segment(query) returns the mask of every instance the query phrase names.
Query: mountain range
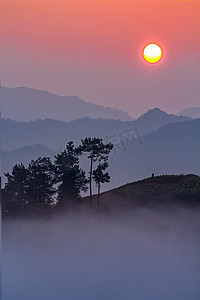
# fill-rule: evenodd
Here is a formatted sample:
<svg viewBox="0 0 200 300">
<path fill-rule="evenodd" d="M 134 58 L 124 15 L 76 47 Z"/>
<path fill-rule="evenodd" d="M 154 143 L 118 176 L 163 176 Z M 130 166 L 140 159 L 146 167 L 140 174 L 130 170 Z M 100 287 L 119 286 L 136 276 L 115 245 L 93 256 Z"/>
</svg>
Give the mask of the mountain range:
<svg viewBox="0 0 200 300">
<path fill-rule="evenodd" d="M 49 118 L 57 120 L 64 121 L 68 122 L 82 117 L 101 118 L 112 119 L 129 120 L 133 119 L 128 113 L 115 109 L 109 107 L 105 107 L 88 102 L 76 96 L 60 96 L 44 91 L 23 87 L 10 88 L 8 87 L 1 87 L 1 105 L 2 117 L 7 118 L 18 121 L 29 121 L 39 119 L 44 119 Z"/>
<path fill-rule="evenodd" d="M 112 139 L 115 138 L 125 131 L 136 128 L 139 135 L 144 135 L 156 130 L 165 125 L 176 122 L 180 122 L 188 120 L 188 117 L 170 115 L 157 108 L 155 108 L 144 114 L 136 120 L 132 121 L 126 121 L 103 119 L 82 118 L 74 121 L 68 122 L 57 121 L 51 119 L 31 121 L 29 122 L 18 122 L 7 119 L 2 119 L 1 123 L 2 133 L 2 148 L 5 150 L 14 150 L 18 148 L 37 144 L 41 144 L 56 151 L 60 149 L 63 149 L 67 141 L 73 140 L 75 143 L 79 143 L 81 139 L 89 136 L 91 137 L 95 136 L 104 138 L 109 137 Z"/>
</svg>

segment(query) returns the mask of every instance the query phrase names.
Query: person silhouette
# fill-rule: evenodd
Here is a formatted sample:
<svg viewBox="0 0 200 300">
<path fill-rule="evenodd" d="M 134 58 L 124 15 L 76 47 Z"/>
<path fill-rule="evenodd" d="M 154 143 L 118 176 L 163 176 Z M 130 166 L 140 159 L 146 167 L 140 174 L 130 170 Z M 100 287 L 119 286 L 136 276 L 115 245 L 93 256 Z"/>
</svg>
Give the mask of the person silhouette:
<svg viewBox="0 0 200 300">
<path fill-rule="evenodd" d="M 154 177 L 154 173 L 152 173 L 152 177 Z"/>
</svg>

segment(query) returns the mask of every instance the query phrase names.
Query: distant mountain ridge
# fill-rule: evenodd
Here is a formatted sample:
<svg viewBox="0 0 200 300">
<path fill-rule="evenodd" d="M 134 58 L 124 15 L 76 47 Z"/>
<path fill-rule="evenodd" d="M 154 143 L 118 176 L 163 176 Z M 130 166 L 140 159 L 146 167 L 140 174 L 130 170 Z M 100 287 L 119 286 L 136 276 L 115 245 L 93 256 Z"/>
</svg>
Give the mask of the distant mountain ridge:
<svg viewBox="0 0 200 300">
<path fill-rule="evenodd" d="M 133 118 L 129 116 L 129 114 L 120 110 L 115 109 L 98 105 L 85 101 L 81 99 L 77 96 L 59 96 L 46 91 L 43 91 L 25 87 L 19 87 L 13 88 L 5 87 L 1 87 L 1 107 L 2 117 L 7 118 L 18 121 L 29 121 L 39 119 L 44 119 L 49 118 L 68 122 L 82 117 L 101 118 L 113 119 L 128 120 L 132 120 Z"/>
<path fill-rule="evenodd" d="M 179 115 L 186 116 L 192 118 L 200 118 L 200 106 L 198 107 L 196 107 L 188 108 L 182 111 L 175 115 Z"/>
<path fill-rule="evenodd" d="M 130 129 L 136 128 L 141 136 L 156 130 L 165 125 L 176 122 L 181 122 L 189 119 L 186 117 L 170 115 L 157 108 L 150 110 L 134 121 L 126 121 L 103 119 L 99 119 L 83 118 L 73 121 L 67 123 L 50 119 L 27 122 L 18 122 L 2 119 L 1 123 L 2 133 L 2 148 L 5 150 L 13 150 L 25 146 L 37 144 L 42 144 L 47 147 L 56 151 L 63 148 L 68 140 L 72 140 L 76 143 L 79 143 L 80 139 L 90 136 L 90 137 L 94 136 L 103 138 L 112 137 Z"/>
</svg>

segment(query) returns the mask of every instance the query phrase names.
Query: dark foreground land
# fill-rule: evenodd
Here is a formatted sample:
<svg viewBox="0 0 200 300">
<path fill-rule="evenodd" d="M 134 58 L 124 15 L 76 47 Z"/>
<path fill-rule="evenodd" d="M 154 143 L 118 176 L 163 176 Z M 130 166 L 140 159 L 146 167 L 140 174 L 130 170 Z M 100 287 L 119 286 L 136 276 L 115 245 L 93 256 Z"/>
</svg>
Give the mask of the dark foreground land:
<svg viewBox="0 0 200 300">
<path fill-rule="evenodd" d="M 130 183 L 120 187 L 100 194 L 99 203 L 99 207 L 97 207 L 98 199 L 98 195 L 93 195 L 92 200 L 92 205 L 90 205 L 90 196 L 80 198 L 76 200 L 58 205 L 54 205 L 49 207 L 38 209 L 31 207 L 24 209 L 14 210 L 9 210 L 6 201 L 2 198 L 3 216 L 4 218 L 11 217 L 21 217 L 50 216 L 67 213 L 69 211 L 90 210 L 90 212 L 107 212 L 115 210 L 119 210 L 121 211 L 140 207 L 143 208 L 166 207 L 183 206 L 196 207 L 200 206 L 200 177 L 192 174 L 186 175 L 165 175 L 152 177 L 135 182 Z"/>
<path fill-rule="evenodd" d="M 100 199 L 100 204 L 101 208 L 124 208 L 136 206 L 151 206 L 163 204 L 170 205 L 170 204 L 179 205 L 200 205 L 200 177 L 192 174 L 186 175 L 166 175 L 153 177 L 141 180 L 136 182 L 130 183 L 120 187 L 101 194 Z M 94 202 L 94 206 L 96 206 L 97 198 L 97 194 L 93 198 Z M 85 200 L 89 201 L 88 196 Z"/>
</svg>

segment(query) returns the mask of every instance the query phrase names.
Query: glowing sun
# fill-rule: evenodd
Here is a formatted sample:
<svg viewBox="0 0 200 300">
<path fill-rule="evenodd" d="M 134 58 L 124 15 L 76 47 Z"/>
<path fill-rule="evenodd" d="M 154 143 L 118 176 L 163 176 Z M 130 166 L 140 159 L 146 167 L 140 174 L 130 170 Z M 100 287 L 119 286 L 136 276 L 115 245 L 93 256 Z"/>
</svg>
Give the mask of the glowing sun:
<svg viewBox="0 0 200 300">
<path fill-rule="evenodd" d="M 161 60 L 163 53 L 163 52 L 160 46 L 154 43 L 152 43 L 147 45 L 146 45 L 143 51 L 143 56 L 145 60 L 149 63 L 153 64 L 159 62 Z"/>
</svg>

